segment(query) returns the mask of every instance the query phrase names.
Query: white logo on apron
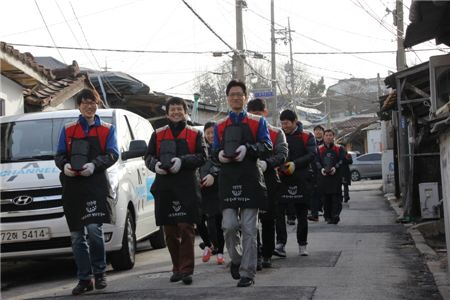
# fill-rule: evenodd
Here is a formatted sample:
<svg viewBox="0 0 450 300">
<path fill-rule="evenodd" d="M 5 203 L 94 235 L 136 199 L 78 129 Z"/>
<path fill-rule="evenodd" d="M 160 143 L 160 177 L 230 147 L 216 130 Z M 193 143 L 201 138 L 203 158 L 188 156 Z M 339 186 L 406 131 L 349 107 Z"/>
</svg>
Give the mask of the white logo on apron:
<svg viewBox="0 0 450 300">
<path fill-rule="evenodd" d="M 288 193 L 291 195 L 296 195 L 297 193 L 297 186 L 289 186 L 288 189 Z"/>
<path fill-rule="evenodd" d="M 181 204 L 180 201 L 172 201 L 173 205 L 172 206 L 175 212 L 179 212 L 181 208 Z"/>
<path fill-rule="evenodd" d="M 86 210 L 88 213 L 92 213 L 92 212 L 96 211 L 97 207 L 96 204 L 96 200 L 94 200 L 86 202 Z"/>
<path fill-rule="evenodd" d="M 242 193 L 242 185 L 235 185 L 233 186 L 232 187 L 232 194 L 236 197 L 240 196 Z"/>
</svg>

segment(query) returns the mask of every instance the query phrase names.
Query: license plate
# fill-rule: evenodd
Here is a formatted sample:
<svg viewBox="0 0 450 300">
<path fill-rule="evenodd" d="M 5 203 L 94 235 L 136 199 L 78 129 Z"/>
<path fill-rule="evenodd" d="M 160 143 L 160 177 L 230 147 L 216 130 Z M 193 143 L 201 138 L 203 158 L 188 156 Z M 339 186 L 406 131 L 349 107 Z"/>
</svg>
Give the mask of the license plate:
<svg viewBox="0 0 450 300">
<path fill-rule="evenodd" d="M 8 243 L 21 242 L 41 240 L 46 240 L 50 239 L 49 228 L 38 228 L 34 229 L 15 230 L 3 231 L 0 232 L 1 238 L 1 243 Z"/>
</svg>

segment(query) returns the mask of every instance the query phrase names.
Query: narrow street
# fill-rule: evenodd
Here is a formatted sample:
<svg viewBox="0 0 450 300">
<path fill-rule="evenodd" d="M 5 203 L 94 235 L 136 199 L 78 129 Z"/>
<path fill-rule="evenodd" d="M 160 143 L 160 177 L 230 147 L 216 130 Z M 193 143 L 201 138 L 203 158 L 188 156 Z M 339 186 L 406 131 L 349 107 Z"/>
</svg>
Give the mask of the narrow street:
<svg viewBox="0 0 450 300">
<path fill-rule="evenodd" d="M 170 269 L 171 264 L 167 249 L 146 251 L 147 243 L 139 245 L 140 252 L 137 256 L 137 264 L 133 270 L 125 272 L 108 271 L 108 287 L 102 294 L 94 291 L 83 298 L 108 299 L 176 299 L 182 298 L 197 299 L 383 299 L 442 299 L 435 284 L 432 276 L 407 233 L 404 226 L 395 222 L 397 216 L 379 190 L 382 181 L 371 180 L 353 183 L 350 202 L 344 205 L 340 223 L 336 225 L 326 224 L 321 217 L 320 223 L 310 223 L 308 248 L 310 256 L 300 258 L 295 240 L 295 226 L 289 226 L 289 240 L 287 246 L 287 259 L 274 258 L 273 267 L 257 273 L 255 286 L 247 288 L 236 288 L 236 282 L 231 278 L 228 267 L 215 265 L 215 257 L 208 263 L 202 263 L 200 249 L 196 246 L 197 253 L 196 266 L 193 285 L 187 287 L 181 283 L 169 283 Z M 2 265 L 2 299 L 39 299 L 43 298 L 62 299 L 67 297 L 76 282 L 74 265 L 69 258 L 28 263 L 23 265 Z"/>
</svg>

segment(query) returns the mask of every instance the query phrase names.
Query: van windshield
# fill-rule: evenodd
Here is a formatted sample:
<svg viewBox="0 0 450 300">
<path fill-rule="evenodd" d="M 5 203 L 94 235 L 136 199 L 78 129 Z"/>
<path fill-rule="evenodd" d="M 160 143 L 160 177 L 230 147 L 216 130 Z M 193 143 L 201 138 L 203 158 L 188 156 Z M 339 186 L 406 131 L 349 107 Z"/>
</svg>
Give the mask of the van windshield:
<svg viewBox="0 0 450 300">
<path fill-rule="evenodd" d="M 56 152 L 60 133 L 63 125 L 74 120 L 74 118 L 56 118 L 54 119 L 46 119 L 23 121 L 4 123 L 1 124 L 1 140 L 0 147 L 1 163 L 24 161 L 45 160 L 53 160 Z M 111 124 L 111 118 L 103 117 L 102 120 Z"/>
</svg>

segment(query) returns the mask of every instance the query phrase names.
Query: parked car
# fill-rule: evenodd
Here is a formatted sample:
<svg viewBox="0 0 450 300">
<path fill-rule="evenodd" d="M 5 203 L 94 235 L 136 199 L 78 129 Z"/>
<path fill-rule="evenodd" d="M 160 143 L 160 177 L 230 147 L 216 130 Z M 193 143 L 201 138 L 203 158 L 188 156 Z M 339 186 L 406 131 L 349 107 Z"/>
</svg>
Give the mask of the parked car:
<svg viewBox="0 0 450 300">
<path fill-rule="evenodd" d="M 23 257 L 53 256 L 72 253 L 70 235 L 62 205 L 61 186 L 59 178 L 60 170 L 55 166 L 54 159 L 60 132 L 65 123 L 76 120 L 79 114 L 78 109 L 65 111 L 43 112 L 1 117 L 1 161 L 0 168 L 1 190 L 0 212 L 1 232 L 1 259 L 19 259 Z M 115 193 L 113 211 L 116 217 L 116 224 L 105 224 L 104 228 L 105 246 L 114 269 L 121 270 L 133 268 L 135 262 L 136 242 L 140 240 L 149 239 L 153 248 L 166 247 L 162 229 L 155 224 L 154 211 L 154 199 L 149 190 L 156 174 L 146 168 L 143 156 L 147 148 L 147 144 L 153 131 L 151 124 L 145 119 L 129 111 L 118 109 L 101 109 L 96 112 L 103 120 L 116 125 L 118 145 L 120 154 L 119 160 L 107 170 L 111 189 Z"/>
<path fill-rule="evenodd" d="M 354 157 L 352 154 L 353 162 L 354 163 L 349 166 L 350 167 L 351 177 L 352 181 L 358 181 L 362 178 L 382 178 L 382 169 L 381 152 L 375 152 L 373 153 L 369 153 Z"/>
</svg>

